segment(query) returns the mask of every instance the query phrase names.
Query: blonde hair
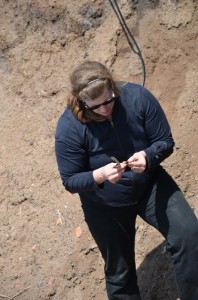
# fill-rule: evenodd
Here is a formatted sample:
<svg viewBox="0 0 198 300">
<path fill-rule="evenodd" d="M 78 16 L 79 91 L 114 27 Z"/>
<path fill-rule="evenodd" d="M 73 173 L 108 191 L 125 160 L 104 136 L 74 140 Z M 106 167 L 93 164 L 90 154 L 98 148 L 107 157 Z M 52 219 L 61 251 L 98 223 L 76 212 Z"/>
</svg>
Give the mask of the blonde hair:
<svg viewBox="0 0 198 300">
<path fill-rule="evenodd" d="M 120 92 L 109 70 L 102 64 L 96 61 L 86 61 L 81 64 L 76 68 L 73 71 L 70 76 L 71 90 L 70 95 L 68 99 L 68 106 L 76 118 L 83 123 L 89 122 L 93 120 L 98 121 L 103 121 L 104 117 L 92 111 L 87 110 L 81 100 L 93 100 L 102 95 L 105 90 L 110 88 L 114 92 L 115 96 L 119 96 Z"/>
</svg>

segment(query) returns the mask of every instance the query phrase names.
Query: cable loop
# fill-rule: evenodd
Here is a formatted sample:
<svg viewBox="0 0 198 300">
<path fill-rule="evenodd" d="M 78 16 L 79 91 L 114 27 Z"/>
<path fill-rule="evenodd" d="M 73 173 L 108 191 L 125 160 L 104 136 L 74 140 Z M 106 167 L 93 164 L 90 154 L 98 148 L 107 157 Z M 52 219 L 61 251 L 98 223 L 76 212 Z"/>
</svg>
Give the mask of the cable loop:
<svg viewBox="0 0 198 300">
<path fill-rule="evenodd" d="M 116 0 L 109 0 L 110 3 L 120 23 L 130 46 L 134 53 L 138 55 L 140 59 L 142 68 L 142 81 L 141 85 L 143 85 L 144 86 L 146 78 L 146 72 L 144 60 L 141 53 L 140 49 L 133 35 L 125 21 L 120 9 L 118 5 Z M 135 44 L 135 49 L 134 47 Z"/>
</svg>

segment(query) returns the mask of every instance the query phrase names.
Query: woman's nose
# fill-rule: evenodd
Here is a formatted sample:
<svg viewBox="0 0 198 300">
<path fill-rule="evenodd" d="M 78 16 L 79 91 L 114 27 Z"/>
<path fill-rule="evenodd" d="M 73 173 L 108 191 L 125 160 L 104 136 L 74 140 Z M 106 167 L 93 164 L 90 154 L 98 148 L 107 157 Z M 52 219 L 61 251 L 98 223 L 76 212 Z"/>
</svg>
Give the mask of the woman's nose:
<svg viewBox="0 0 198 300">
<path fill-rule="evenodd" d="M 105 112 L 109 110 L 110 109 L 106 106 L 108 105 L 101 105 L 99 109 L 100 109 L 100 112 Z"/>
</svg>

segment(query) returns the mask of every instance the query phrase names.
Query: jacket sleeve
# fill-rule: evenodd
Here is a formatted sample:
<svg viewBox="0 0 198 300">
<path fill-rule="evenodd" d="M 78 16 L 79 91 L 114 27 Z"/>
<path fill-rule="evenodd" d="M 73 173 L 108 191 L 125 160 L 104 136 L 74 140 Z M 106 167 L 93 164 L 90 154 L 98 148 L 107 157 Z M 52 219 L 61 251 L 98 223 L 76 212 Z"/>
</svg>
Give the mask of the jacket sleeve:
<svg viewBox="0 0 198 300">
<path fill-rule="evenodd" d="M 147 155 L 147 169 L 153 169 L 158 165 L 165 159 L 172 154 L 174 146 L 174 142 L 169 124 L 164 112 L 158 101 L 156 99 L 149 91 L 143 88 L 142 93 L 142 102 L 144 109 L 144 126 L 147 138 L 150 146 L 144 150 Z"/>
<path fill-rule="evenodd" d="M 59 120 L 56 131 L 55 140 L 55 151 L 59 172 L 64 186 L 69 192 L 74 193 L 82 192 L 87 190 L 91 190 L 98 187 L 97 186 L 94 180 L 92 172 L 88 170 L 88 161 L 87 154 L 82 142 L 82 138 L 80 134 L 74 124 L 70 122 L 70 120 L 62 116 Z"/>
</svg>

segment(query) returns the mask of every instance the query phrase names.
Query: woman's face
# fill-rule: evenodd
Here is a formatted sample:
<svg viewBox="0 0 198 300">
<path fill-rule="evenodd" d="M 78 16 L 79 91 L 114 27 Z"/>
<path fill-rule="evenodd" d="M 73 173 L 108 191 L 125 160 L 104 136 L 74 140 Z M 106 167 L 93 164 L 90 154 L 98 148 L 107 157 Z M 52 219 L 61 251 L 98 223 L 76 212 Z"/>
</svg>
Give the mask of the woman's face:
<svg viewBox="0 0 198 300">
<path fill-rule="evenodd" d="M 93 100 L 86 100 L 85 102 L 88 107 L 88 110 L 92 111 L 106 118 L 109 118 L 111 115 L 114 104 L 114 98 L 115 96 L 112 90 L 106 89 L 101 96 L 100 96 Z"/>
</svg>

